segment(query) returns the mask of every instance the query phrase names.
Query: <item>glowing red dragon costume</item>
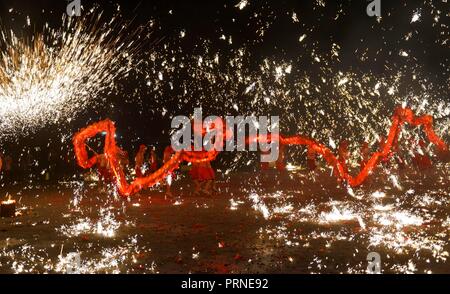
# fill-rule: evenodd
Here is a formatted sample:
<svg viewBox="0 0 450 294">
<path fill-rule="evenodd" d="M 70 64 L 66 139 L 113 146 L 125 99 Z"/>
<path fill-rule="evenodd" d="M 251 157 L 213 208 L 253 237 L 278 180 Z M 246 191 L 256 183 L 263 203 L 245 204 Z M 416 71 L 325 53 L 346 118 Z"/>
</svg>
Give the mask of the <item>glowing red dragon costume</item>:
<svg viewBox="0 0 450 294">
<path fill-rule="evenodd" d="M 130 183 L 127 182 L 125 174 L 119 162 L 118 155 L 119 149 L 116 144 L 115 137 L 116 130 L 114 124 L 111 120 L 107 119 L 106 120 L 95 123 L 83 129 L 74 135 L 73 140 L 74 147 L 77 163 L 83 168 L 87 169 L 93 167 L 97 162 L 99 154 L 89 158 L 86 148 L 86 141 L 100 133 L 106 132 L 104 149 L 104 153 L 114 174 L 117 187 L 120 194 L 125 197 L 132 195 L 142 190 L 153 186 L 165 179 L 171 172 L 177 169 L 182 162 L 202 162 L 214 160 L 218 156 L 218 151 L 204 151 L 198 152 L 183 151 L 174 153 L 171 159 L 165 163 L 162 167 L 150 175 L 143 177 L 138 177 Z M 336 175 L 353 187 L 361 185 L 366 179 L 371 172 L 377 165 L 381 159 L 386 157 L 393 152 L 392 147 L 397 143 L 399 131 L 403 124 L 407 123 L 413 126 L 423 126 L 426 135 L 429 141 L 438 147 L 440 151 L 448 151 L 448 145 L 433 131 L 433 118 L 427 115 L 416 117 L 411 109 L 403 108 L 397 108 L 392 118 L 392 124 L 387 138 L 383 146 L 376 152 L 372 154 L 364 168 L 354 177 L 347 172 L 347 168 L 344 162 L 339 161 L 330 149 L 310 138 L 299 135 L 288 137 L 280 135 L 279 138 L 280 146 L 287 145 L 303 145 L 313 150 L 324 158 L 328 165 L 333 167 L 337 171 Z M 247 143 L 253 141 L 264 142 L 262 141 L 270 142 L 273 138 L 270 136 L 247 138 Z"/>
</svg>

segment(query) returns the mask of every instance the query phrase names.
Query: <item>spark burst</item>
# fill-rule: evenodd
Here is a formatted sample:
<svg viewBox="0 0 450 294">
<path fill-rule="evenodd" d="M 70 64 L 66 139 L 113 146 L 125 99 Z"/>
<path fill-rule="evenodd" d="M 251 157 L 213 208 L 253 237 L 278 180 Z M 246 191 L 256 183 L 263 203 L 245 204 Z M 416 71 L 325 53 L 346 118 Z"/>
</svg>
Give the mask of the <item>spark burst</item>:
<svg viewBox="0 0 450 294">
<path fill-rule="evenodd" d="M 133 59 L 139 48 L 138 42 L 143 43 L 137 36 L 138 31 L 125 35 L 128 25 L 122 23 L 116 15 L 111 21 L 105 24 L 102 14 L 93 9 L 89 15 L 80 19 L 63 16 L 61 29 L 53 29 L 46 25 L 42 32 L 34 35 L 29 39 L 17 37 L 13 31 L 2 30 L 0 42 L 1 51 L 0 70 L 0 136 L 16 134 L 20 131 L 25 134 L 38 128 L 53 123 L 58 123 L 64 120 L 70 121 L 82 110 L 105 97 L 115 86 L 118 79 L 127 75 L 132 67 Z"/>
</svg>

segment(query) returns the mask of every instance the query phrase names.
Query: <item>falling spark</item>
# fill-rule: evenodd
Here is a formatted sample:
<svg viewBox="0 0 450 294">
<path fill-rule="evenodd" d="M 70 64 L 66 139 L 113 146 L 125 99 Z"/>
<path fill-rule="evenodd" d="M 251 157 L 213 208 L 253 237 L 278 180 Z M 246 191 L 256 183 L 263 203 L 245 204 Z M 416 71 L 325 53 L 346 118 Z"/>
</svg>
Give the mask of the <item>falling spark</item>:
<svg viewBox="0 0 450 294">
<path fill-rule="evenodd" d="M 421 14 L 418 10 L 418 12 L 415 12 L 412 17 L 411 22 L 412 23 L 419 21 L 421 16 Z"/>
<path fill-rule="evenodd" d="M 400 56 L 407 57 L 410 55 L 406 52 L 402 50 L 401 52 L 400 50 Z"/>
<path fill-rule="evenodd" d="M 243 10 L 248 4 L 248 0 L 241 0 L 235 7 L 239 9 L 239 10 Z"/>
</svg>

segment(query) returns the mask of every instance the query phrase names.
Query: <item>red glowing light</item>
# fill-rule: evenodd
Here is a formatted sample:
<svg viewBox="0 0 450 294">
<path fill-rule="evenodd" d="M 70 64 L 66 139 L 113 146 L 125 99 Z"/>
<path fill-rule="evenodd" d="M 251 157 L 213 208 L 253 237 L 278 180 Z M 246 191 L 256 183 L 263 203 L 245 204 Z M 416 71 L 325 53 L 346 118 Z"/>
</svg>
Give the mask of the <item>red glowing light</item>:
<svg viewBox="0 0 450 294">
<path fill-rule="evenodd" d="M 135 180 L 130 183 L 127 182 L 124 171 L 119 161 L 118 156 L 119 149 L 116 144 L 115 135 L 116 130 L 114 124 L 111 120 L 107 119 L 93 124 L 83 129 L 74 135 L 73 140 L 74 148 L 78 164 L 83 168 L 87 169 L 93 167 L 97 162 L 100 155 L 95 155 L 89 159 L 85 144 L 88 139 L 93 137 L 99 133 L 105 133 L 105 140 L 104 153 L 109 163 L 110 168 L 115 176 L 115 180 L 119 193 L 123 196 L 130 196 L 142 190 L 153 186 L 165 179 L 168 175 L 179 167 L 180 163 L 184 161 L 193 163 L 213 161 L 217 156 L 218 152 L 214 150 L 210 151 L 187 151 L 175 152 L 170 159 L 160 168 L 153 173 L 147 176 L 138 176 Z M 288 137 L 278 136 L 280 146 L 297 145 L 302 145 L 306 146 L 317 154 L 322 155 L 328 165 L 334 168 L 336 176 L 345 181 L 352 187 L 359 186 L 365 181 L 372 170 L 376 167 L 380 160 L 389 156 L 397 150 L 398 137 L 399 131 L 403 124 L 407 123 L 413 126 L 423 126 L 426 135 L 429 141 L 438 147 L 440 151 L 448 151 L 448 145 L 433 131 L 433 118 L 428 115 L 416 117 L 411 109 L 398 107 L 392 118 L 392 124 L 387 139 L 377 152 L 373 153 L 359 173 L 354 177 L 349 174 L 346 163 L 338 159 L 330 149 L 310 138 L 299 135 Z M 259 136 L 247 138 L 247 142 L 257 141 L 260 142 L 269 142 L 274 138 L 269 135 L 267 136 Z"/>
</svg>

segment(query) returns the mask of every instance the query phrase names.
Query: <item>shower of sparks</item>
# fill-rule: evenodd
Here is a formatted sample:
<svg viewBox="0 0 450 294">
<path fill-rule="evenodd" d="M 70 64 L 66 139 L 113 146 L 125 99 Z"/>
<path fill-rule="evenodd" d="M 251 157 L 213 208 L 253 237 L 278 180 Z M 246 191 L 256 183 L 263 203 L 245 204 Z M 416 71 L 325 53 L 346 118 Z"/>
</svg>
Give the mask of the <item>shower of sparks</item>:
<svg viewBox="0 0 450 294">
<path fill-rule="evenodd" d="M 13 31 L 1 30 L 0 35 L 1 54 L 0 67 L 0 135 L 12 135 L 18 132 L 27 133 L 39 127 L 64 121 L 71 121 L 77 113 L 81 112 L 95 101 L 103 100 L 109 91 L 113 90 L 118 79 L 127 75 L 132 66 L 132 59 L 140 42 L 139 37 L 133 38 L 134 34 L 125 35 L 126 25 L 120 23 L 119 18 L 113 18 L 106 27 L 101 14 L 93 14 L 80 19 L 63 16 L 61 29 L 53 29 L 46 25 L 41 33 L 37 33 L 29 39 L 18 38 Z M 124 26 L 119 30 L 119 24 Z"/>
<path fill-rule="evenodd" d="M 64 225 L 58 230 L 63 234 L 69 237 L 76 237 L 85 234 L 92 234 L 104 237 L 109 238 L 115 237 L 117 230 L 121 227 L 122 223 L 116 220 L 114 214 L 106 209 L 100 209 L 99 214 L 100 215 L 99 219 L 95 222 L 88 218 L 83 218 L 77 219 L 75 224 L 71 225 Z M 129 222 L 125 222 L 125 226 L 133 225 Z"/>
<path fill-rule="evenodd" d="M 294 264 L 299 260 L 308 264 L 307 271 L 311 273 L 325 272 L 364 273 L 366 269 L 365 254 L 373 251 L 381 253 L 383 258 L 383 271 L 398 273 L 428 273 L 448 262 L 450 248 L 448 243 L 450 222 L 448 207 L 450 199 L 446 188 L 450 179 L 443 177 L 443 170 L 437 171 L 435 189 L 421 192 L 411 188 L 420 188 L 428 181 L 410 170 L 403 179 L 404 191 L 397 189 L 393 181 L 380 181 L 382 177 L 389 178 L 388 174 L 379 175 L 373 181 L 372 188 L 358 188 L 353 191 L 354 196 L 341 200 L 330 200 L 330 190 L 341 195 L 347 193 L 345 188 L 337 192 L 331 177 L 321 169 L 316 176 L 329 179 L 326 184 L 314 184 L 314 180 L 304 174 L 304 170 L 293 170 L 283 179 L 277 177 L 265 180 L 249 175 L 235 175 L 227 182 L 221 183 L 232 198 L 221 196 L 214 199 L 196 198 L 174 203 L 166 209 L 177 209 L 171 216 L 163 219 L 163 228 L 149 220 L 151 208 L 161 213 L 161 208 L 145 205 L 147 196 L 137 202 L 127 203 L 114 197 L 114 193 L 107 189 L 103 192 L 77 181 L 62 183 L 72 191 L 72 200 L 67 202 L 67 208 L 55 207 L 67 211 L 60 217 L 29 224 L 39 230 L 44 226 L 54 228 L 56 235 L 52 237 L 51 246 L 44 248 L 36 245 L 37 239 L 8 239 L 0 243 L 0 267 L 7 268 L 16 273 L 40 272 L 45 273 L 64 272 L 73 265 L 73 261 L 79 254 L 81 265 L 76 272 L 83 273 L 108 273 L 141 272 L 156 273 L 172 266 L 153 255 L 160 251 L 149 245 L 161 242 L 169 234 L 181 229 L 187 236 L 191 226 L 194 231 L 218 230 L 190 250 L 177 242 L 173 243 L 168 250 L 180 256 L 172 258 L 175 265 L 188 259 L 191 265 L 203 264 L 208 255 L 208 246 L 227 248 L 229 242 L 243 242 L 241 250 L 254 248 L 248 261 L 240 265 L 238 272 L 261 270 L 260 263 L 251 260 L 269 260 L 284 255 L 285 261 L 279 260 L 280 264 Z M 210 213 L 217 222 L 217 209 L 228 211 L 218 221 L 222 225 L 244 217 L 244 227 L 249 226 L 249 231 L 244 230 L 245 239 L 241 240 L 241 233 L 227 235 L 228 242 L 217 241 L 224 227 L 215 228 L 215 223 L 200 225 L 195 215 Z M 20 207 L 20 211 L 27 215 L 31 207 Z M 98 204 L 86 206 L 85 201 L 94 201 Z M 18 228 L 22 225 L 19 218 L 15 223 Z M 350 247 L 354 250 L 341 250 Z M 180 219 L 180 214 L 187 214 Z"/>
<path fill-rule="evenodd" d="M 416 58 L 417 53 L 407 45 L 414 38 L 420 40 L 422 36 L 408 26 L 405 30 L 394 30 L 404 42 L 394 51 L 383 46 L 373 52 L 362 43 L 358 50 L 351 52 L 343 44 L 332 43 L 327 53 L 319 49 L 313 33 L 321 33 L 320 27 L 313 25 L 307 30 L 296 31 L 295 26 L 302 22 L 301 12 L 297 11 L 286 13 L 298 42 L 298 57 L 284 58 L 279 55 L 256 59 L 251 48 L 265 43 L 264 32 L 268 31 L 275 21 L 271 12 L 254 4 L 255 16 L 247 22 L 256 28 L 257 39 L 237 44 L 225 30 L 216 38 L 227 50 L 216 49 L 214 40 L 203 41 L 191 55 L 185 56 L 183 48 L 180 44 L 184 38 L 180 36 L 178 40 L 168 41 L 166 46 L 157 52 L 152 52 L 141 72 L 145 81 L 128 101 L 138 100 L 152 105 L 151 112 L 157 116 L 168 117 L 182 112 L 190 114 L 193 105 L 202 105 L 205 110 L 213 114 L 230 113 L 242 115 L 263 115 L 280 113 L 280 128 L 287 133 L 313 134 L 313 138 L 321 142 L 334 142 L 337 147 L 342 139 L 347 138 L 352 141 L 350 148 L 350 165 L 357 166 L 360 145 L 366 140 L 371 147 L 377 145 L 380 135 L 385 135 L 390 122 L 386 113 L 392 113 L 396 104 L 410 107 L 418 113 L 429 113 L 435 117 L 438 134 L 445 136 L 449 129 L 448 120 L 441 119 L 450 114 L 450 104 L 442 98 L 448 95 L 448 86 L 434 81 Z M 343 52 L 354 55 L 361 65 L 380 59 L 382 54 L 400 56 L 400 62 L 386 62 L 383 72 L 362 71 L 353 66 L 351 70 L 341 66 Z M 231 171 L 257 163 L 255 157 L 249 158 L 245 155 L 237 155 L 232 163 L 226 163 Z M 438 15 L 442 14 L 432 1 L 426 1 L 420 10 L 410 12 L 423 15 L 426 9 Z M 250 9 L 249 0 L 236 2 L 236 8 Z M 326 6 L 324 1 L 315 1 L 313 10 L 319 10 Z M 448 28 L 444 23 L 442 27 L 436 26 L 437 35 L 442 36 Z M 435 46 L 444 48 L 447 44 L 444 38 L 437 40 Z M 419 131 L 404 136 L 419 139 Z M 167 105 L 178 105 L 174 114 Z M 295 157 L 299 153 L 288 149 L 291 156 Z M 345 11 L 339 10 L 337 15 L 344 15 Z M 442 61 L 443 72 L 448 73 Z M 308 71 L 303 70 L 306 63 L 309 67 Z M 187 27 L 183 32 L 189 34 Z"/>
<path fill-rule="evenodd" d="M 372 251 L 383 252 L 385 271 L 403 273 L 418 273 L 420 268 L 423 273 L 433 272 L 426 265 L 446 263 L 449 257 L 448 205 L 450 204 L 447 191 L 440 189 L 424 195 L 411 190 L 404 192 L 397 190 L 396 195 L 387 195 L 386 191 L 396 188 L 394 182 L 392 187 L 388 187 L 372 192 L 372 197 L 368 199 L 345 201 L 331 201 L 321 202 L 313 200 L 307 203 L 280 190 L 271 194 L 258 194 L 252 191 L 248 197 L 258 215 L 262 214 L 269 223 L 260 229 L 260 238 L 264 240 L 270 240 L 280 245 L 299 249 L 321 246 L 328 252 L 324 261 L 314 257 L 310 267 L 311 273 L 327 270 L 327 263 L 343 259 L 338 255 L 345 255 L 338 249 L 346 243 L 359 245 L 352 245 L 357 253 L 361 250 L 366 253 Z M 353 273 L 364 273 L 366 264 L 354 264 L 353 260 L 355 255 L 344 258 L 348 261 L 347 266 L 340 265 L 342 272 Z M 410 257 L 404 264 L 397 259 L 389 260 L 394 256 L 401 256 Z M 418 181 L 416 180 L 407 181 L 408 186 Z M 449 179 L 444 183 L 439 183 L 444 188 Z M 364 192 L 358 189 L 357 194 Z M 300 228 L 302 233 L 297 233 Z"/>
</svg>

